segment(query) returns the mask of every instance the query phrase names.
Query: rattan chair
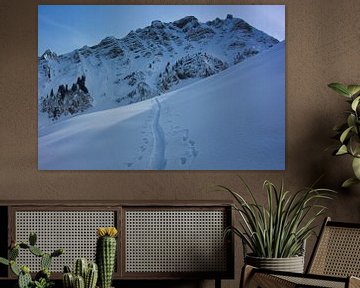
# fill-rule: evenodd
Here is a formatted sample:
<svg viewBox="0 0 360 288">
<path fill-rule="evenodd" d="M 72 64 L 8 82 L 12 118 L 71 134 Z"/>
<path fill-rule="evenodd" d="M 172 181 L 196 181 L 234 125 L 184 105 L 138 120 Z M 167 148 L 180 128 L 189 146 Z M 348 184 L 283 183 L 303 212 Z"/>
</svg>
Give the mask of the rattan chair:
<svg viewBox="0 0 360 288">
<path fill-rule="evenodd" d="M 302 287 L 314 287 L 351 288 L 360 287 L 360 248 L 360 224 L 354 224 L 331 221 L 331 218 L 326 218 L 323 225 L 305 274 L 273 271 L 255 268 L 248 265 L 244 266 L 241 279 L 240 287 L 245 288 L 251 288 Z"/>
</svg>

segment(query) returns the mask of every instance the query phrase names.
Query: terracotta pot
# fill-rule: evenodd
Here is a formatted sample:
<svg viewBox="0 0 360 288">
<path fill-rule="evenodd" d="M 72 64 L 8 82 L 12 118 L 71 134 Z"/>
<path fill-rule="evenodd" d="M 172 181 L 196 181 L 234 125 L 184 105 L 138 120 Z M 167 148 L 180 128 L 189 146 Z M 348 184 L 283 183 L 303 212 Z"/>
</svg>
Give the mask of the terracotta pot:
<svg viewBox="0 0 360 288">
<path fill-rule="evenodd" d="M 260 268 L 278 271 L 282 271 L 302 273 L 304 272 L 304 256 L 298 256 L 286 258 L 269 258 L 257 257 L 249 255 L 246 255 L 245 259 L 245 263 L 252 266 Z"/>
</svg>

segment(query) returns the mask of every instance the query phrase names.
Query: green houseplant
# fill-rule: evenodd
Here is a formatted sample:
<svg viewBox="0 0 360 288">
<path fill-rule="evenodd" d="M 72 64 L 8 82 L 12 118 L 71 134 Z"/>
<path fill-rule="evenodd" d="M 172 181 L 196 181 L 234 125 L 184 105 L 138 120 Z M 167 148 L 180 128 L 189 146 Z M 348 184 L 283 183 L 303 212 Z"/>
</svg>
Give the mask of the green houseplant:
<svg viewBox="0 0 360 288">
<path fill-rule="evenodd" d="M 314 232 L 316 226 L 315 222 L 325 211 L 326 207 L 318 204 L 318 200 L 325 199 L 331 199 L 334 191 L 327 189 L 315 189 L 311 187 L 302 189 L 294 193 L 285 190 L 282 182 L 280 189 L 266 179 L 263 185 L 267 195 L 267 201 L 266 205 L 261 205 L 257 200 L 248 185 L 241 179 L 244 185 L 246 193 L 250 197 L 251 201 L 247 201 L 243 196 L 228 187 L 222 186 L 218 186 L 223 190 L 229 192 L 234 198 L 236 203 L 233 207 L 240 217 L 239 227 L 232 226 L 226 229 L 225 235 L 231 232 L 240 237 L 245 247 L 248 247 L 251 253 L 245 255 L 245 263 L 253 266 L 275 270 L 284 270 L 294 272 L 303 272 L 304 260 L 304 243 Z"/>
<path fill-rule="evenodd" d="M 50 279 L 50 266 L 54 257 L 58 257 L 64 253 L 64 249 L 58 249 L 50 253 L 46 253 L 41 250 L 36 244 L 37 240 L 37 235 L 34 233 L 30 233 L 29 239 L 29 243 L 22 242 L 16 243 L 12 243 L 9 249 L 8 254 L 8 259 L 0 257 L 0 263 L 5 265 L 10 266 L 11 271 L 18 277 L 18 288 L 49 288 L 55 285 Z M 27 265 L 19 266 L 16 261 L 19 254 L 20 249 L 28 250 L 32 254 L 40 258 L 40 264 L 41 270 L 36 274 L 33 280 L 30 273 L 30 269 Z"/>
<path fill-rule="evenodd" d="M 345 187 L 360 183 L 360 109 L 359 105 L 360 99 L 360 85 L 346 85 L 339 83 L 332 83 L 327 86 L 339 94 L 345 97 L 347 102 L 350 104 L 350 108 L 347 112 L 347 117 L 346 121 L 334 127 L 334 131 L 337 133 L 335 137 L 339 140 L 339 144 L 333 154 L 337 156 L 346 155 L 350 155 L 352 158 L 352 166 L 354 174 L 354 177 L 352 177 L 343 182 L 342 186 Z"/>
</svg>

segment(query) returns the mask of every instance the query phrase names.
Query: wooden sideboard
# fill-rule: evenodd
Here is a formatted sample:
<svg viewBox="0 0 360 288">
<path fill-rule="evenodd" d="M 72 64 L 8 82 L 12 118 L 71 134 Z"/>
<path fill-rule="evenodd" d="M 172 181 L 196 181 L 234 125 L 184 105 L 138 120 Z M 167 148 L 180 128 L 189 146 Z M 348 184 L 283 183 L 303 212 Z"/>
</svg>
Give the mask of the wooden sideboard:
<svg viewBox="0 0 360 288">
<path fill-rule="evenodd" d="M 26 241 L 29 232 L 34 231 L 38 233 L 38 246 L 46 251 L 58 248 L 64 248 L 66 253 L 55 260 L 51 267 L 53 279 L 60 279 L 63 265 L 71 265 L 75 258 L 82 256 L 94 261 L 96 240 L 96 227 L 103 226 L 115 226 L 119 229 L 118 244 L 118 249 L 114 281 L 124 281 L 163 280 L 215 279 L 216 286 L 220 287 L 222 279 L 234 279 L 234 241 L 233 236 L 223 239 L 223 230 L 232 224 L 233 214 L 230 203 L 218 201 L 147 202 L 131 201 L 122 202 L 110 201 L 105 202 L 97 201 L 12 201 L 0 203 L 0 256 L 6 256 L 8 247 L 12 240 L 21 241 Z M 0 265 L 0 280 L 4 285 L 14 280 L 14 276 L 7 267 Z M 29 265 L 32 271 L 37 270 L 37 260 L 34 256 L 21 254 L 18 259 Z"/>
</svg>

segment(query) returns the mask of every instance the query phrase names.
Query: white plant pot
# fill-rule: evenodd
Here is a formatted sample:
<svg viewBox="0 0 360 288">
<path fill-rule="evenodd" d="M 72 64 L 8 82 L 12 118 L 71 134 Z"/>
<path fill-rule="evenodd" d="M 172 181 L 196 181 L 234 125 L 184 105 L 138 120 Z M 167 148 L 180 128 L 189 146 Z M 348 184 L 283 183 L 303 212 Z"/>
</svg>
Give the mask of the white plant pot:
<svg viewBox="0 0 360 288">
<path fill-rule="evenodd" d="M 245 263 L 252 266 L 259 268 L 272 270 L 277 271 L 295 272 L 299 273 L 303 273 L 304 271 L 304 256 L 298 256 L 286 258 L 271 258 L 255 257 L 250 255 L 246 255 L 245 259 Z"/>
</svg>

